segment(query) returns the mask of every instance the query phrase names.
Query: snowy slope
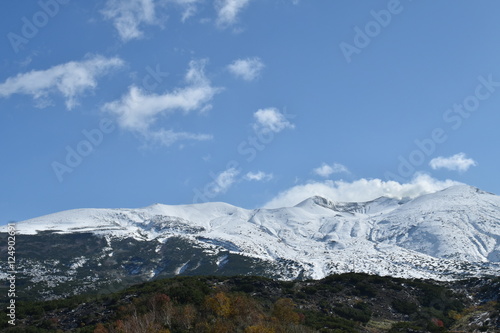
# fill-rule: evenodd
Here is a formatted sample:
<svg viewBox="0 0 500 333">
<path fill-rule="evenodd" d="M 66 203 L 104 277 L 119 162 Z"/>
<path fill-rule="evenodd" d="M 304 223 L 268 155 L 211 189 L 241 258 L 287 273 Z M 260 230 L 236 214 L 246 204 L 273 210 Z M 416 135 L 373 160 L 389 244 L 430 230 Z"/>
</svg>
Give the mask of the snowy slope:
<svg viewBox="0 0 500 333">
<path fill-rule="evenodd" d="M 82 209 L 60 212 L 17 223 L 17 231 L 21 234 L 35 234 L 39 231 L 53 231 L 59 233 L 90 232 L 112 238 L 126 238 L 163 243 L 171 237 L 180 236 L 197 245 L 216 252 L 223 250 L 271 262 L 286 261 L 295 263 L 286 277 L 296 277 L 300 274 L 313 278 L 321 278 L 329 274 L 352 271 L 403 277 L 434 278 L 443 280 L 471 276 L 500 273 L 500 197 L 465 185 L 451 187 L 440 192 L 402 201 L 383 197 L 369 202 L 357 203 L 341 203 L 314 196 L 291 208 L 246 210 L 223 203 L 216 203 L 176 206 L 156 204 L 142 209 Z"/>
<path fill-rule="evenodd" d="M 455 186 L 436 194 L 423 196 L 400 207 L 378 220 L 371 236 L 372 241 L 394 244 L 439 258 L 451 258 L 479 262 L 500 262 L 500 197 L 479 190 L 468 186 Z"/>
</svg>

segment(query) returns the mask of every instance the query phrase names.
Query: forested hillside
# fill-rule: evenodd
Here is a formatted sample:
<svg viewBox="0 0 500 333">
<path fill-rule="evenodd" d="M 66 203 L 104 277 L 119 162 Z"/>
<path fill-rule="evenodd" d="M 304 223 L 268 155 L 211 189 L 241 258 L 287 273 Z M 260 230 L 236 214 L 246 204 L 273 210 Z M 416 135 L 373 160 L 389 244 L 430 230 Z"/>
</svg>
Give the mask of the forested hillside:
<svg viewBox="0 0 500 333">
<path fill-rule="evenodd" d="M 284 282 L 258 277 L 181 277 L 154 281 L 133 286 L 122 292 L 100 296 L 89 295 L 44 302 L 18 302 L 16 327 L 7 324 L 8 316 L 2 316 L 1 323 L 4 332 L 70 332 L 107 333 L 176 332 L 217 333 L 346 332 L 446 332 L 451 331 L 474 332 L 498 332 L 500 327 L 498 295 L 500 279 L 480 279 L 444 283 L 416 280 L 409 280 L 350 273 L 341 275 L 333 275 L 318 281 L 313 280 Z"/>
</svg>

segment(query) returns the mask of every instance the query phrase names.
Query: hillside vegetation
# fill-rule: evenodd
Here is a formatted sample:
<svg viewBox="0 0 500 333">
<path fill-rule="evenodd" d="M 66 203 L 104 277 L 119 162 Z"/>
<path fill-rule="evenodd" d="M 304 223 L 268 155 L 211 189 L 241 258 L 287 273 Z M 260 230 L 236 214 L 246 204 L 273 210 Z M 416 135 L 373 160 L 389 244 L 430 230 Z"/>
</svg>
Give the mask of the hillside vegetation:
<svg viewBox="0 0 500 333">
<path fill-rule="evenodd" d="M 500 332 L 500 309 L 498 302 L 500 279 L 480 279 L 450 283 L 410 280 L 351 273 L 341 275 L 333 275 L 317 281 L 312 280 L 287 282 L 258 277 L 241 276 L 231 277 L 181 277 L 153 281 L 133 286 L 121 292 L 101 296 L 83 295 L 60 300 L 41 302 L 18 302 L 16 327 L 7 324 L 8 316 L 1 316 L 2 332 L 53 332 L 108 333 L 177 332 L 218 333 L 345 332 L 446 332 L 451 331 L 476 332 Z"/>
</svg>

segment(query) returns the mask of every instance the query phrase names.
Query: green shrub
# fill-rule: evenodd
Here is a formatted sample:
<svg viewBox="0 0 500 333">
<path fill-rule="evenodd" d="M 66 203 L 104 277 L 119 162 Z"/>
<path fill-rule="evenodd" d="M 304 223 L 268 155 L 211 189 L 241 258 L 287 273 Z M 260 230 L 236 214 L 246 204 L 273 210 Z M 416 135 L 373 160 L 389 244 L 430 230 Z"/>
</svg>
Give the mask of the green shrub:
<svg viewBox="0 0 500 333">
<path fill-rule="evenodd" d="M 404 300 L 394 299 L 391 304 L 394 309 L 398 312 L 402 314 L 409 315 L 416 313 L 418 309 L 418 307 L 415 303 L 408 301 Z"/>
</svg>

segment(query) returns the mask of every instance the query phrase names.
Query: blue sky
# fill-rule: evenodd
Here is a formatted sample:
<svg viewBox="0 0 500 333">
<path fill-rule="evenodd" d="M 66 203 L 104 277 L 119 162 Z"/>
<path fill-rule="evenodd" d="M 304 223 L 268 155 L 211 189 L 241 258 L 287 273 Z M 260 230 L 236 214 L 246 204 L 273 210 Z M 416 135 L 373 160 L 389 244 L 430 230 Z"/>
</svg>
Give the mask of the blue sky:
<svg viewBox="0 0 500 333">
<path fill-rule="evenodd" d="M 406 1 L 204 0 L 157 0 L 95 1 L 43 0 L 36 2 L 5 2 L 0 5 L 1 54 L 0 71 L 0 222 L 17 221 L 62 210 L 89 207 L 143 207 L 154 203 L 179 204 L 220 200 L 246 208 L 292 205 L 311 195 L 322 195 L 334 200 L 369 200 L 382 195 L 397 197 L 422 195 L 461 182 L 500 194 L 499 164 L 500 82 L 500 3 L 493 1 Z"/>
</svg>

